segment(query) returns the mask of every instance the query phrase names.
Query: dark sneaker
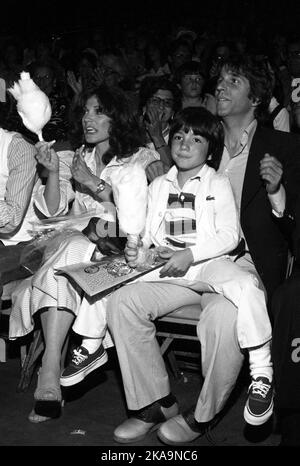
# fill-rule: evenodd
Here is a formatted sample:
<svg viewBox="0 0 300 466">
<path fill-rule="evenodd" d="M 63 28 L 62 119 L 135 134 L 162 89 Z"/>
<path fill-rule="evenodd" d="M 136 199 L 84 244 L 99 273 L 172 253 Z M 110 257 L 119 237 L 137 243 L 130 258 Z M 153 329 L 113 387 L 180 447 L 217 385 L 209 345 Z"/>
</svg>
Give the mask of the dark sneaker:
<svg viewBox="0 0 300 466">
<path fill-rule="evenodd" d="M 248 392 L 248 399 L 245 406 L 244 411 L 244 418 L 248 424 L 258 426 L 264 424 L 271 416 L 273 412 L 273 403 L 274 391 L 272 382 L 268 378 L 264 377 L 257 377 L 256 379 L 252 379 L 252 382 L 249 387 Z"/>
<path fill-rule="evenodd" d="M 60 378 L 60 384 L 63 386 L 69 386 L 74 385 L 78 383 L 84 379 L 89 373 L 106 363 L 108 359 L 108 356 L 102 344 L 97 351 L 92 354 L 89 353 L 87 349 L 82 346 L 80 346 L 73 350 L 72 359 L 70 363 L 63 371 Z"/>
</svg>

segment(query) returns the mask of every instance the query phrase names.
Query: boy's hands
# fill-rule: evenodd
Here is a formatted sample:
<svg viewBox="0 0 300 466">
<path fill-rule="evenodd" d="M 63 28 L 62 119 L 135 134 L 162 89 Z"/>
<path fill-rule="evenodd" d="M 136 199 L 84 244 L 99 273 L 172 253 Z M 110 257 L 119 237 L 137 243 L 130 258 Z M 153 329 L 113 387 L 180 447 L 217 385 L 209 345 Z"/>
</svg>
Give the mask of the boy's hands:
<svg viewBox="0 0 300 466">
<path fill-rule="evenodd" d="M 181 251 L 177 251 L 175 252 L 168 248 L 164 248 L 165 252 L 164 250 L 159 251 L 159 256 L 164 259 L 168 259 L 168 262 L 164 265 L 160 271 L 160 278 L 169 277 L 180 277 L 185 275 L 191 265 L 194 261 L 193 255 L 191 249 L 187 248 Z"/>
<path fill-rule="evenodd" d="M 124 252 L 125 258 L 127 262 L 130 267 L 134 268 L 137 266 L 138 252 L 138 248 L 142 246 L 142 242 L 139 238 L 139 241 L 138 246 L 136 243 L 128 241 L 125 247 Z"/>
</svg>

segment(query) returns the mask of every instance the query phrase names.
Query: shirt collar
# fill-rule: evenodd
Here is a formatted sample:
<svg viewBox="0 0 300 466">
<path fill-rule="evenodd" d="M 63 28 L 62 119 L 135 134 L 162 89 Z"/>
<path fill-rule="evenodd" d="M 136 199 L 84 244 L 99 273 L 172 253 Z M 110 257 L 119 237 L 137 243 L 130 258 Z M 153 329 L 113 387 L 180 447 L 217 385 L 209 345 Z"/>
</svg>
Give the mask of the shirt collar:
<svg viewBox="0 0 300 466">
<path fill-rule="evenodd" d="M 241 137 L 240 144 L 240 150 L 234 155 L 236 156 L 240 154 L 246 146 L 247 146 L 249 150 L 257 125 L 257 121 L 255 118 L 244 130 Z M 226 142 L 223 143 L 227 150 L 226 143 Z"/>
<path fill-rule="evenodd" d="M 173 182 L 177 180 L 178 170 L 176 166 L 177 165 L 175 165 L 171 167 L 171 169 L 167 172 L 166 176 L 166 180 L 170 182 Z M 209 169 L 208 165 L 206 163 L 199 171 L 196 175 L 190 178 L 190 180 L 194 180 L 197 179 L 200 181 L 202 176 L 203 178 Z"/>
</svg>

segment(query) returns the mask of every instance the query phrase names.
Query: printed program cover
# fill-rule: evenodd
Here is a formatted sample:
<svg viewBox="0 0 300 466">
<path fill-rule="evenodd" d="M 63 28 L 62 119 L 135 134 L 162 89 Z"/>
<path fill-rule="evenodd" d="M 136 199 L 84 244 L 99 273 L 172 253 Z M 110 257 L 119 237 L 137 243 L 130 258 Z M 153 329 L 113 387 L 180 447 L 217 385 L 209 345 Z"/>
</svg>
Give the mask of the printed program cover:
<svg viewBox="0 0 300 466">
<path fill-rule="evenodd" d="M 154 262 L 154 264 L 146 267 L 140 267 L 133 269 L 128 266 L 124 256 L 120 255 L 116 255 L 112 256 L 106 256 L 97 261 L 91 261 L 83 263 L 74 264 L 70 266 L 62 267 L 56 270 L 56 274 L 65 274 L 72 278 L 83 290 L 87 295 L 92 296 L 101 293 L 107 293 L 112 291 L 120 286 L 133 280 L 163 265 L 163 262 Z"/>
</svg>

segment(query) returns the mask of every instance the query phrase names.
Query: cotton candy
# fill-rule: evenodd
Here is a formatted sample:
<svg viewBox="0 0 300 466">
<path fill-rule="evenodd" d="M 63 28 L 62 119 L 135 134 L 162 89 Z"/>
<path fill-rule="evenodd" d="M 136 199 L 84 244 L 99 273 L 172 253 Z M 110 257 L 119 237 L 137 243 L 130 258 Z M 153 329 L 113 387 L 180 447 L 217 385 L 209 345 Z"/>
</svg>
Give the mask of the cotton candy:
<svg viewBox="0 0 300 466">
<path fill-rule="evenodd" d="M 51 117 L 51 107 L 50 102 L 47 96 L 34 82 L 30 77 L 30 73 L 26 72 L 21 72 L 19 81 L 14 83 L 13 87 L 8 89 L 8 90 L 17 101 L 17 110 L 22 119 L 25 127 L 36 134 L 41 142 L 42 140 L 42 130 Z"/>
<path fill-rule="evenodd" d="M 144 228 L 146 220 L 147 204 L 147 180 L 145 171 L 139 163 L 132 164 L 127 164 L 114 171 L 111 176 L 111 181 L 114 199 L 117 210 L 120 228 L 129 235 L 140 235 Z"/>
</svg>

